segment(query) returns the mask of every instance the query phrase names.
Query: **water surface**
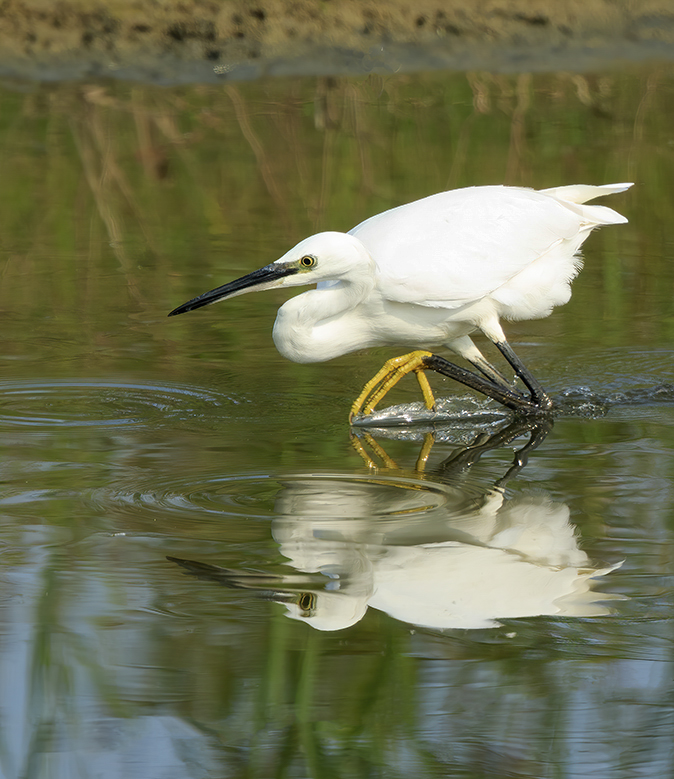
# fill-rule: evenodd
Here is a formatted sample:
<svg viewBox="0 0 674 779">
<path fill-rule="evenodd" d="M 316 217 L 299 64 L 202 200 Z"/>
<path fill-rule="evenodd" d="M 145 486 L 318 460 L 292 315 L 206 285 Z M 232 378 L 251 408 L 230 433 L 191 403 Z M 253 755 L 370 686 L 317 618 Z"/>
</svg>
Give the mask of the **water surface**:
<svg viewBox="0 0 674 779">
<path fill-rule="evenodd" d="M 0 505 L 0 772 L 7 777 L 403 776 L 662 777 L 673 772 L 674 689 L 672 656 L 674 460 L 672 252 L 672 73 L 662 67 L 592 75 L 430 75 L 281 81 L 165 89 L 98 82 L 0 91 L 1 248 Z M 322 229 L 348 229 L 374 212 L 449 187 L 501 182 L 536 187 L 635 180 L 635 189 L 610 201 L 630 222 L 592 235 L 571 302 L 544 321 L 508 324 L 511 343 L 554 396 L 572 399 L 576 411 L 559 416 L 547 435 L 508 426 L 508 417 L 437 376 L 432 383 L 457 417 L 438 426 L 349 431 L 347 413 L 356 392 L 393 351 L 375 350 L 319 365 L 288 364 L 274 350 L 269 332 L 282 292 L 247 296 L 172 320 L 166 313 L 196 294 L 275 259 L 303 236 Z M 389 403 L 414 403 L 417 384 L 410 378 L 396 389 Z M 526 463 L 513 458 L 535 436 Z"/>
</svg>

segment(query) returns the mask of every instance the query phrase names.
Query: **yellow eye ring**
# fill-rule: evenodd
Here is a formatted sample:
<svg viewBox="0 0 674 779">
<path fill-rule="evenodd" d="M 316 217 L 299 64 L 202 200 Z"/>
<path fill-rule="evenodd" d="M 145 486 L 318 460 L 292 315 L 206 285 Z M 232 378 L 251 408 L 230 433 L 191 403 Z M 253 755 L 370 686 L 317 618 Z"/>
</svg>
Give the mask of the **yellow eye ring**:
<svg viewBox="0 0 674 779">
<path fill-rule="evenodd" d="M 299 262 L 302 267 L 309 268 L 315 266 L 316 262 L 316 258 L 310 255 L 306 255 L 301 258 Z"/>
<path fill-rule="evenodd" d="M 305 592 L 306 593 L 301 593 L 297 601 L 297 603 L 301 611 L 306 612 L 310 612 L 314 610 L 316 602 L 316 597 L 313 593 Z"/>
</svg>

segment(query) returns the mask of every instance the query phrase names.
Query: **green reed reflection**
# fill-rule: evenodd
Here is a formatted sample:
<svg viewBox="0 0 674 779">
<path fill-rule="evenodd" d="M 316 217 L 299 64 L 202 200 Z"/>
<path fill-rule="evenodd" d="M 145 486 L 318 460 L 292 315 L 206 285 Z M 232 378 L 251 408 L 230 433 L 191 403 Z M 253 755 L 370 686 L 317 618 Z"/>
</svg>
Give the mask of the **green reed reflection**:
<svg viewBox="0 0 674 779">
<path fill-rule="evenodd" d="M 367 472 L 343 423 L 352 392 L 382 364 L 382 353 L 359 355 L 320 365 L 295 365 L 279 358 L 269 337 L 275 309 L 285 297 L 274 293 L 236 300 L 202 318 L 167 321 L 167 311 L 202 290 L 273 260 L 299 239 L 321 228 L 347 229 L 372 213 L 444 188 L 498 182 L 536 186 L 635 180 L 636 186 L 617 207 L 631 224 L 592 235 L 571 302 L 546 320 L 511 327 L 536 373 L 555 391 L 583 384 L 601 395 L 670 382 L 674 321 L 672 245 L 672 69 L 647 67 L 618 73 L 499 76 L 483 73 L 273 81 L 225 86 L 158 88 L 117 83 L 6 85 L 0 90 L 0 300 L 2 385 L 0 395 L 0 629 L 0 773 L 8 776 L 129 776 L 132 755 L 139 776 L 339 777 L 660 777 L 672 774 L 672 628 L 674 436 L 670 401 L 616 405 L 604 419 L 561 419 L 507 493 L 514 505 L 531 493 L 568 505 L 580 549 L 597 565 L 625 564 L 603 580 L 607 591 L 627 595 L 615 617 L 509 619 L 502 628 L 442 633 L 412 627 L 374 609 L 350 629 L 325 634 L 286 618 L 280 605 L 186 576 L 165 558 L 180 556 L 234 569 L 292 573 L 270 533 L 277 482 L 291 473 Z M 512 450 L 498 449 L 456 480 L 469 498 L 493 485 L 512 464 Z M 422 443 L 386 439 L 385 450 L 409 477 Z M 452 454 L 458 441 L 437 439 L 426 473 Z"/>
<path fill-rule="evenodd" d="M 56 348 L 101 372 L 143 367 L 149 358 L 165 361 L 167 378 L 181 380 L 198 365 L 220 365 L 235 386 L 235 375 L 245 374 L 254 385 L 266 381 L 257 356 L 262 342 L 278 380 L 313 395 L 319 380 L 358 369 L 368 376 L 381 360 L 376 356 L 316 366 L 298 366 L 280 360 L 268 346 L 274 305 L 285 299 L 276 293 L 234 302 L 220 316 L 169 323 L 161 320 L 172 307 L 207 287 L 276 258 L 301 237 L 324 228 L 346 229 L 379 210 L 449 187 L 499 182 L 539 187 L 574 182 L 637 181 L 637 185 L 620 208 L 633 224 L 593 236 L 587 250 L 590 261 L 575 286 L 572 303 L 548 321 L 515 326 L 515 331 L 547 340 L 556 335 L 570 359 L 575 347 L 611 347 L 636 339 L 653 344 L 671 339 L 674 321 L 670 290 L 674 271 L 662 246 L 674 194 L 670 186 L 671 70 L 659 69 L 587 76 L 569 74 L 498 76 L 483 73 L 270 81 L 264 83 L 163 89 L 126 84 L 50 85 L 0 93 L 0 149 L 3 273 L 0 303 L 15 327 L 4 335 L 5 355 L 24 359 L 30 332 L 47 343 L 56 317 L 60 331 Z M 81 374 L 81 363 L 52 361 L 54 374 Z M 600 314 L 591 318 L 572 314 L 592 309 Z"/>
<path fill-rule="evenodd" d="M 103 267 L 122 276 L 113 282 L 142 309 L 187 299 L 209 273 L 235 273 L 274 256 L 303 235 L 325 228 L 347 229 L 371 213 L 445 188 L 496 182 L 535 186 L 633 179 L 639 183 L 629 207 L 630 218 L 662 224 L 672 205 L 666 137 L 670 126 L 672 82 L 668 71 L 586 77 L 577 75 L 505 76 L 472 74 L 281 81 L 233 86 L 160 89 L 119 84 L 38 86 L 28 94 L 4 91 L 0 97 L 4 227 L 1 246 L 9 256 L 3 288 L 4 303 L 31 303 L 30 298 L 15 298 L 20 276 L 31 272 L 30 261 L 44 244 L 54 247 L 55 297 L 46 303 L 60 313 L 81 312 L 97 295 L 71 272 L 74 251 L 85 267 Z M 630 238 L 606 234 L 608 253 L 605 281 L 610 312 L 624 312 L 616 269 L 611 270 L 612 254 Z M 250 236 L 247 229 L 252 217 L 265 228 Z M 659 254 L 640 246 L 640 257 Z"/>
</svg>

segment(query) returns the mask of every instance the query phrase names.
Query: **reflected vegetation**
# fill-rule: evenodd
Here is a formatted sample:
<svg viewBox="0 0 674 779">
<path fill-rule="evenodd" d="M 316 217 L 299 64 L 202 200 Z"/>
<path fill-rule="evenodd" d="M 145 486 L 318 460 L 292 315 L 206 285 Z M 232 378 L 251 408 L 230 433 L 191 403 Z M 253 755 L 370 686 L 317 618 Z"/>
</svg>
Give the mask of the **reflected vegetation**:
<svg viewBox="0 0 674 779">
<path fill-rule="evenodd" d="M 414 473 L 421 441 L 380 440 L 390 463 L 372 472 L 355 452 L 339 454 L 340 478 L 317 472 L 331 463 L 330 456 L 315 457 L 315 473 L 293 477 L 289 470 L 247 473 L 263 459 L 263 449 L 244 439 L 234 406 L 195 405 L 188 421 L 180 417 L 184 397 L 161 386 L 128 396 L 164 404 L 169 426 L 129 425 L 116 413 L 89 427 L 32 426 L 27 439 L 23 427 L 3 422 L 4 450 L 18 456 L 3 463 L 2 579 L 0 665 L 4 678 L 0 714 L 8 739 L 1 752 L 9 776 L 30 761 L 39 776 L 87 776 L 92 766 L 109 776 L 133 754 L 138 776 L 319 774 L 332 769 L 348 776 L 397 775 L 404 760 L 423 775 L 504 775 L 492 762 L 493 753 L 533 779 L 561 765 L 550 749 L 576 753 L 590 739 L 599 744 L 597 772 L 620 763 L 626 746 L 613 732 L 614 717 L 631 717 L 648 708 L 648 726 L 634 728 L 633 744 L 647 740 L 652 771 L 667 771 L 671 765 L 671 543 L 665 519 L 671 506 L 671 410 L 653 405 L 642 418 L 559 421 L 545 440 L 511 427 L 457 448 L 456 443 L 471 427 L 438 431 L 436 445 L 421 458 L 425 470 Z M 367 613 L 347 630 L 313 631 L 311 619 L 287 620 L 277 604 L 251 597 L 250 584 L 292 593 L 295 612 L 316 608 L 317 598 L 343 595 L 329 586 L 344 579 L 347 607 L 353 609 L 352 588 L 377 583 L 389 600 L 369 599 Z M 411 593 L 399 564 L 425 574 L 417 563 L 436 554 L 444 589 L 476 598 L 461 605 L 472 630 L 417 630 L 445 593 L 421 580 Z M 492 602 L 511 598 L 512 590 L 487 590 L 479 574 L 507 577 L 509 570 L 530 572 L 553 588 L 536 594 L 537 606 L 561 594 L 553 615 L 513 619 Z M 186 575 L 165 557 L 200 561 L 208 575 L 217 566 L 233 570 L 225 588 Z M 98 396 L 124 408 L 126 386 L 89 388 L 87 400 Z M 267 434 L 294 436 L 293 419 L 267 422 Z M 312 452 L 308 440 L 295 445 L 306 462 Z M 584 761 L 565 775 L 583 777 L 588 762 Z M 26 387 L 27 410 L 38 390 Z M 575 616 L 564 615 L 564 604 L 575 603 Z M 626 557 L 624 568 L 602 575 Z M 501 561 L 489 572 L 482 560 Z M 563 737 L 552 725 L 565 721 Z M 88 754 L 83 770 L 74 762 Z"/>
<path fill-rule="evenodd" d="M 9 322 L 32 325 L 4 344 L 5 359 L 39 360 L 25 340 L 36 336 L 53 341 L 55 356 L 83 356 L 95 370 L 142 369 L 149 359 L 164 360 L 171 379 L 193 368 L 192 362 L 236 360 L 241 371 L 261 374 L 254 350 L 271 327 L 274 307 L 284 299 L 232 301 L 228 314 L 216 307 L 208 321 L 156 322 L 176 304 L 195 295 L 211 277 L 217 282 L 276 258 L 300 238 L 324 228 L 347 229 L 369 215 L 448 187 L 499 182 L 539 187 L 571 181 L 635 180 L 637 185 L 622 206 L 633 225 L 594 236 L 589 262 L 574 290 L 573 310 L 599 306 L 599 318 L 554 315 L 550 322 L 519 325 L 513 331 L 541 337 L 557 334 L 578 344 L 613 347 L 635 337 L 665 344 L 672 335 L 671 300 L 661 293 L 673 274 L 660 249 L 673 198 L 668 173 L 672 81 L 667 68 L 630 74 L 506 76 L 472 74 L 279 81 L 234 86 L 157 89 L 120 84 L 56 85 L 0 93 L 4 226 L 0 249 L 6 256 L 0 302 Z M 282 379 L 312 388 L 317 368 L 298 367 L 276 359 Z M 83 374 L 81 362 L 52 359 L 53 372 Z M 246 310 L 246 328 L 232 326 Z M 50 285 L 48 297 L 33 294 L 43 285 Z M 59 318 L 59 337 L 54 338 L 53 318 Z M 199 333 L 198 354 L 190 344 Z M 366 359 L 377 366 L 378 355 Z"/>
<path fill-rule="evenodd" d="M 1 270 L 0 504 L 0 773 L 5 777 L 372 777 L 662 778 L 673 774 L 674 434 L 672 395 L 674 304 L 671 69 L 650 68 L 593 75 L 494 76 L 482 73 L 301 80 L 169 89 L 110 83 L 33 85 L 5 84 L 0 88 Z M 510 326 L 514 348 L 557 397 L 586 408 L 586 416 L 559 416 L 548 436 L 506 426 L 502 411 L 435 377 L 448 416 L 406 433 L 401 426 L 357 429 L 354 448 L 345 421 L 353 392 L 391 355 L 375 350 L 319 365 L 294 365 L 276 354 L 268 334 L 283 294 L 238 299 L 197 319 L 166 320 L 166 311 L 202 290 L 275 259 L 300 238 L 323 228 L 347 229 L 370 214 L 447 187 L 498 182 L 529 186 L 635 180 L 621 207 L 631 224 L 594 235 L 570 303 L 545 320 Z M 417 399 L 413 381 L 397 386 L 391 404 Z M 200 564 L 199 579 L 166 557 Z"/>
</svg>

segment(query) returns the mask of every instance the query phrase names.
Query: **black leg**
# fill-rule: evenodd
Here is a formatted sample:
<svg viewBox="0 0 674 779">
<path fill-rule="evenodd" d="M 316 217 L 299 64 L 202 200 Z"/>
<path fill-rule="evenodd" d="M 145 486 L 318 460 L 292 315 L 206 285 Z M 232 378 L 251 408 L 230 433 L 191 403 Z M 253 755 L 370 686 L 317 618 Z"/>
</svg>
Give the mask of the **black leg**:
<svg viewBox="0 0 674 779">
<path fill-rule="evenodd" d="M 458 366 L 435 354 L 422 358 L 425 367 L 447 376 L 465 385 L 511 409 L 531 413 L 547 411 L 552 403 L 544 396 L 548 401 L 547 405 L 542 405 L 527 398 L 514 390 L 508 389 L 496 384 L 490 380 Z"/>
<path fill-rule="evenodd" d="M 483 375 L 492 382 L 508 390 L 512 390 L 513 389 L 507 379 L 492 365 L 486 360 L 479 360 L 466 358 Z"/>
<path fill-rule="evenodd" d="M 535 419 L 527 418 L 517 418 L 490 436 L 484 434 L 480 436 L 471 444 L 455 452 L 440 465 L 440 469 L 443 474 L 454 474 L 466 470 L 476 463 L 481 457 L 486 452 L 509 445 L 513 440 L 527 433 L 529 434 L 529 441 L 521 448 L 515 452 L 514 462 L 505 475 L 496 483 L 495 487 L 503 487 L 509 479 L 518 473 L 527 463 L 528 454 L 539 446 L 552 429 L 553 421 L 550 417 L 539 417 Z"/>
<path fill-rule="evenodd" d="M 529 441 L 520 449 L 516 451 L 513 463 L 504 476 L 494 486 L 503 488 L 509 480 L 518 474 L 527 465 L 529 453 L 536 449 L 546 438 L 552 428 L 552 421 L 548 419 L 542 422 L 538 420 L 531 429 Z"/>
<path fill-rule="evenodd" d="M 508 342 L 504 340 L 500 342 L 494 342 L 496 346 L 531 393 L 532 398 L 536 405 L 542 410 L 549 410 L 552 406 L 552 401 L 535 378 L 516 354 Z"/>
</svg>

